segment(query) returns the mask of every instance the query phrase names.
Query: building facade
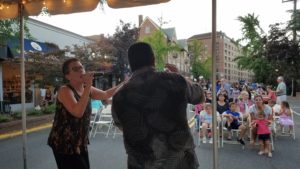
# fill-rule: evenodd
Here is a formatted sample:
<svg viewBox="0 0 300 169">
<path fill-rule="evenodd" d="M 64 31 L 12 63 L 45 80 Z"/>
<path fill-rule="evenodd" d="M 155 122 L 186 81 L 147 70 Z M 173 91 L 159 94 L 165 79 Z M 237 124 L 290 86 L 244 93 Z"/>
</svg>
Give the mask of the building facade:
<svg viewBox="0 0 300 169">
<path fill-rule="evenodd" d="M 217 69 L 216 70 L 218 79 L 222 77 L 226 79 L 230 82 L 236 82 L 242 80 L 244 80 L 248 82 L 251 82 L 253 78 L 253 73 L 249 71 L 239 69 L 236 62 L 233 60 L 240 55 L 240 49 L 237 43 L 236 43 L 224 33 L 222 32 L 217 32 L 216 45 L 216 65 Z M 204 51 L 208 53 L 202 56 L 212 56 L 212 42 L 211 33 L 203 33 L 205 34 L 200 34 L 192 36 L 193 37 L 188 38 L 188 43 L 190 43 L 194 40 L 198 40 L 202 43 L 206 50 Z M 203 59 L 207 59 L 205 58 L 201 58 L 201 60 Z"/>
<path fill-rule="evenodd" d="M 151 36 L 155 31 L 160 30 L 164 33 L 164 37 L 167 43 L 173 43 L 179 45 L 181 49 L 182 50 L 178 51 L 169 52 L 165 58 L 165 62 L 168 63 L 176 65 L 182 75 L 188 75 L 190 70 L 190 60 L 188 56 L 188 49 L 187 42 L 185 39 L 177 40 L 176 31 L 174 27 L 172 28 L 160 28 L 153 20 L 148 17 L 147 16 L 144 20 L 142 15 L 140 15 L 139 18 L 139 29 L 140 27 L 139 35 L 139 39 L 142 39 L 148 36 Z"/>
<path fill-rule="evenodd" d="M 93 42 L 92 40 L 77 34 L 54 26 L 30 18 L 25 22 L 34 40 L 24 39 L 24 45 L 25 55 L 29 52 L 47 52 L 47 44 L 54 44 L 58 46 L 62 50 L 69 46 L 71 50 L 73 45 L 83 46 Z M 11 109 L 13 111 L 21 111 L 21 92 L 20 63 L 7 60 L 3 59 L 0 62 L 0 102 L 4 101 L 10 103 Z M 36 92 L 39 91 L 31 84 L 30 79 L 26 79 L 26 101 L 25 108 L 32 108 L 40 102 L 36 100 L 40 94 Z M 5 59 L 8 56 L 3 56 Z"/>
<path fill-rule="evenodd" d="M 40 42 L 45 42 L 57 44 L 60 49 L 65 49 L 66 46 L 72 47 L 74 45 L 83 46 L 93 42 L 91 39 L 85 37 L 75 33 L 69 31 L 43 22 L 30 18 L 29 17 L 26 23 L 30 33 L 33 37 L 35 39 Z"/>
</svg>

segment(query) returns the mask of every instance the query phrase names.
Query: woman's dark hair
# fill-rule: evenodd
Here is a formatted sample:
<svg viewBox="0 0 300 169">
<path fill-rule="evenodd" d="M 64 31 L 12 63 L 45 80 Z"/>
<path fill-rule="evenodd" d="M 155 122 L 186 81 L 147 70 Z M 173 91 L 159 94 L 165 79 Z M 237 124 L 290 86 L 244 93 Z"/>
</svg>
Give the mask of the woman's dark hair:
<svg viewBox="0 0 300 169">
<path fill-rule="evenodd" d="M 218 93 L 217 98 L 216 98 L 218 102 L 219 100 L 219 96 L 223 96 L 224 97 L 224 101 L 227 102 L 228 100 L 228 98 L 227 94 L 223 93 L 219 92 L 221 93 Z M 225 91 L 226 91 L 226 90 L 225 89 Z"/>
<path fill-rule="evenodd" d="M 68 59 L 63 63 L 62 70 L 63 75 L 65 75 L 69 73 L 69 65 L 74 62 L 81 61 L 79 59 L 75 58 L 72 58 Z"/>
<path fill-rule="evenodd" d="M 133 72 L 136 70 L 146 66 L 154 66 L 154 54 L 152 49 L 150 45 L 144 42 L 138 42 L 134 44 L 130 46 L 130 47 L 128 50 L 128 58 L 131 69 L 132 73 Z"/>
</svg>

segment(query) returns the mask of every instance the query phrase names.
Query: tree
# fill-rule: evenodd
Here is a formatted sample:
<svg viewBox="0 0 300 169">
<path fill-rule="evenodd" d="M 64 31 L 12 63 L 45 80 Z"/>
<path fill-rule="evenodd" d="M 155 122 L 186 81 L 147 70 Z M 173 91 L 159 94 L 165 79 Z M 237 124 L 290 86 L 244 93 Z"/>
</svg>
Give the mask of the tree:
<svg viewBox="0 0 300 169">
<path fill-rule="evenodd" d="M 0 44 L 4 45 L 5 44 L 10 40 L 15 39 L 20 37 L 20 27 L 18 19 L 8 19 L 4 20 L 0 20 Z M 32 39 L 32 37 L 29 32 L 29 30 L 25 21 L 24 28 L 24 36 L 27 38 Z M 25 19 L 26 21 L 26 18 Z"/>
<path fill-rule="evenodd" d="M 165 37 L 165 35 L 160 28 L 159 30 L 157 30 L 150 36 L 145 37 L 142 41 L 145 42 L 149 43 L 153 49 L 155 55 L 155 59 L 156 63 L 155 64 L 156 68 L 160 71 L 163 71 L 164 69 L 168 54 L 171 52 L 178 51 L 180 51 L 180 47 L 176 44 L 168 41 Z"/>
<path fill-rule="evenodd" d="M 287 23 L 287 29 L 289 32 L 293 32 L 294 29 L 297 31 L 295 32 L 300 31 L 300 10 L 296 10 L 295 14 L 293 10 L 289 10 L 291 11 L 287 11 L 291 13 L 291 21 L 290 19 Z M 289 36 L 293 36 L 293 35 L 289 33 Z M 296 40 L 297 39 L 299 39 L 299 35 L 298 38 L 296 36 Z"/>
<path fill-rule="evenodd" d="M 241 55 L 235 59 L 237 62 L 240 68 L 253 71 L 255 75 L 256 81 L 261 82 L 267 84 L 275 84 L 276 76 L 283 75 L 289 82 L 291 77 L 296 76 L 299 71 L 299 49 L 298 42 L 295 43 L 288 35 L 289 31 L 289 28 L 282 28 L 282 24 L 277 23 L 270 25 L 270 29 L 267 36 L 264 34 L 259 25 L 258 17 L 253 14 L 249 14 L 243 17 L 238 17 L 238 20 L 242 22 L 243 26 L 242 27 L 243 38 L 238 41 L 246 43 L 242 48 Z"/>
<path fill-rule="evenodd" d="M 29 59 L 26 62 L 26 78 L 31 79 L 33 79 L 35 84 L 37 84 L 41 87 L 43 87 L 46 85 L 58 86 L 62 84 L 63 82 L 63 75 L 61 70 L 62 64 L 65 60 L 64 51 L 62 51 L 58 50 L 58 51 L 54 53 L 44 54 L 39 52 L 33 53 L 28 53 L 27 55 Z"/>
<path fill-rule="evenodd" d="M 267 55 L 266 59 L 273 65 L 273 72 L 274 70 L 274 66 L 278 74 L 273 74 L 273 79 L 276 79 L 276 75 L 283 75 L 285 78 L 285 80 L 288 84 L 291 83 L 292 79 L 297 79 L 295 78 L 299 77 L 299 73 L 296 73 L 300 71 L 299 62 L 300 64 L 299 47 L 298 42 L 293 40 L 288 34 L 289 34 L 289 29 L 287 28 L 281 28 L 282 24 L 275 23 L 277 24 L 270 25 L 270 29 L 269 34 L 267 39 L 266 48 Z"/>
<path fill-rule="evenodd" d="M 243 37 L 237 41 L 239 42 L 237 43 L 243 43 L 246 45 L 242 46 L 241 53 L 241 55 L 236 58 L 237 63 L 239 68 L 253 71 L 254 74 L 256 79 L 255 80 L 259 82 L 265 82 L 268 78 L 270 74 L 270 68 L 273 66 L 265 59 L 266 57 L 266 53 L 264 47 L 264 46 L 266 42 L 266 36 L 264 35 L 264 31 L 260 28 L 258 17 L 253 14 L 247 14 L 245 17 L 239 16 L 238 19 L 242 24 L 242 33 Z"/>
<path fill-rule="evenodd" d="M 206 57 L 205 52 L 206 54 L 205 50 L 206 50 L 200 40 L 193 39 L 191 43 L 188 46 L 191 58 L 191 67 L 192 67 L 191 71 L 193 76 L 196 77 L 202 76 L 206 79 L 209 79 L 211 75 L 212 71 L 211 72 L 212 58 L 210 57 Z M 201 60 L 200 58 L 205 58 L 205 60 Z"/>
<path fill-rule="evenodd" d="M 115 58 L 117 58 L 117 61 L 114 67 L 114 72 L 121 80 L 125 77 L 123 76 L 126 71 L 129 71 L 126 66 L 130 64 L 128 64 L 128 59 L 127 52 L 129 48 L 133 43 L 137 42 L 139 29 L 133 25 L 133 26 L 129 23 L 124 23 L 121 19 L 120 22 L 120 26 L 116 27 L 116 31 L 110 39 L 111 43 L 114 48 L 113 52 L 112 53 Z"/>
</svg>

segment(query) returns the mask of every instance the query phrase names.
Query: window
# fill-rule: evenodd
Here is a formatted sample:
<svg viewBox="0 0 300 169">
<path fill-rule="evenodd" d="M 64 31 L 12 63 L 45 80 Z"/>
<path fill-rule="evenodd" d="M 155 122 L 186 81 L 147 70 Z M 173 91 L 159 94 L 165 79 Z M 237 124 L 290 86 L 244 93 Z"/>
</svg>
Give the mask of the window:
<svg viewBox="0 0 300 169">
<path fill-rule="evenodd" d="M 151 27 L 147 26 L 145 28 L 145 33 L 148 34 L 150 33 L 150 28 Z"/>
</svg>

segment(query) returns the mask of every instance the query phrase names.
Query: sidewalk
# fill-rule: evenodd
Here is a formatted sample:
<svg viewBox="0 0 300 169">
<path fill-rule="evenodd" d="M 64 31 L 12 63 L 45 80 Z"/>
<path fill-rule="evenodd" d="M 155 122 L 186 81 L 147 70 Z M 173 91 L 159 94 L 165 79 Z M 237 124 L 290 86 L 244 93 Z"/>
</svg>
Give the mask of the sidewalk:
<svg viewBox="0 0 300 169">
<path fill-rule="evenodd" d="M 28 117 L 27 119 L 26 128 L 27 128 L 26 132 L 28 133 L 51 127 L 52 126 L 52 122 L 54 115 L 55 114 L 48 114 L 50 115 L 46 115 L 35 117 Z M 22 120 L 18 120 L 9 122 L 1 123 L 0 124 L 0 140 L 3 139 L 9 138 L 23 134 L 22 133 Z"/>
<path fill-rule="evenodd" d="M 297 92 L 296 97 L 290 96 L 291 95 L 287 96 L 287 100 L 290 101 L 288 100 L 294 101 L 298 100 L 300 103 L 300 92 Z"/>
</svg>

